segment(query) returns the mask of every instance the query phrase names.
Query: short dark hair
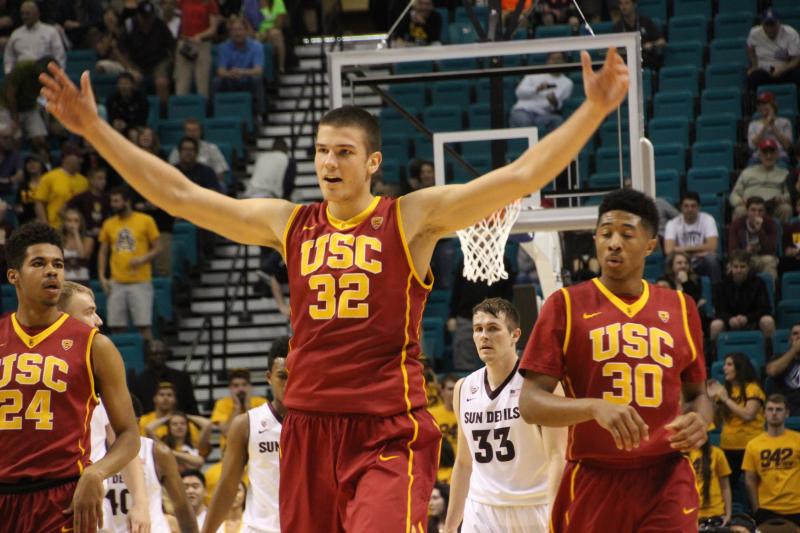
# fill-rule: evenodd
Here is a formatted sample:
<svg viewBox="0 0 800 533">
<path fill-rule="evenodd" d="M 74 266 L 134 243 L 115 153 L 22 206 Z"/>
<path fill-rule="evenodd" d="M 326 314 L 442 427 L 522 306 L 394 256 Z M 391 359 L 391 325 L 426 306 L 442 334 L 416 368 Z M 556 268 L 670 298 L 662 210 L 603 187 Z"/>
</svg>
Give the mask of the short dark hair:
<svg viewBox="0 0 800 533">
<path fill-rule="evenodd" d="M 499 318 L 501 313 L 505 315 L 505 319 L 510 323 L 509 331 L 519 327 L 520 321 L 519 313 L 510 301 L 502 298 L 496 297 L 485 299 L 473 307 L 472 314 L 473 316 L 479 312 L 483 312 Z"/>
<path fill-rule="evenodd" d="M 112 188 L 109 192 L 109 197 L 114 195 L 118 195 L 122 196 L 125 201 L 132 201 L 133 194 L 131 188 L 126 185 L 119 185 Z"/>
<path fill-rule="evenodd" d="M 758 204 L 765 205 L 765 201 L 762 197 L 758 196 L 750 196 L 746 201 L 746 208 L 750 209 L 749 208 L 750 206 L 754 204 Z"/>
<path fill-rule="evenodd" d="M 692 200 L 700 204 L 700 197 L 698 193 L 694 191 L 686 191 L 681 195 L 679 204 L 681 204 L 686 200 Z"/>
<path fill-rule="evenodd" d="M 657 233 L 659 224 L 659 216 L 655 203 L 652 198 L 641 192 L 633 189 L 620 189 L 609 193 L 604 196 L 599 208 L 598 215 L 598 224 L 601 217 L 607 212 L 615 210 L 624 211 L 641 217 L 642 224 L 654 237 Z"/>
<path fill-rule="evenodd" d="M 728 260 L 728 264 L 732 264 L 734 262 L 740 262 L 745 264 L 750 265 L 750 261 L 751 257 L 747 251 L 743 249 L 737 249 L 730 252 Z"/>
<path fill-rule="evenodd" d="M 135 79 L 133 75 L 129 72 L 127 71 L 122 71 L 118 76 L 117 81 L 118 81 L 122 79 L 127 79 L 131 81 L 131 82 L 135 84 Z"/>
<path fill-rule="evenodd" d="M 288 335 L 284 335 L 273 340 L 268 356 L 268 369 L 272 370 L 275 360 L 279 358 L 286 358 L 288 354 L 290 338 Z"/>
<path fill-rule="evenodd" d="M 8 268 L 18 270 L 22 267 L 28 247 L 38 244 L 51 244 L 56 246 L 63 251 L 62 239 L 58 231 L 54 228 L 44 223 L 36 221 L 32 221 L 22 225 L 11 233 L 5 247 L 6 259 Z"/>
<path fill-rule="evenodd" d="M 414 159 L 409 163 L 408 172 L 410 178 L 418 179 L 421 175 L 422 167 L 427 165 L 433 168 L 433 164 L 430 160 L 416 158 L 418 159 Z"/>
<path fill-rule="evenodd" d="M 197 477 L 201 482 L 204 487 L 206 486 L 206 479 L 204 475 L 201 471 L 194 469 L 187 469 L 180 474 L 182 479 L 189 477 Z"/>
<path fill-rule="evenodd" d="M 783 404 L 786 409 L 790 408 L 789 407 L 788 400 L 784 395 L 777 393 L 773 393 L 766 398 L 766 403 L 778 403 Z"/>
<path fill-rule="evenodd" d="M 446 382 L 450 382 L 457 383 L 460 378 L 455 374 L 451 373 L 447 373 L 440 381 L 440 386 L 443 386 Z"/>
<path fill-rule="evenodd" d="M 240 368 L 236 368 L 229 371 L 228 376 L 228 381 L 229 383 L 235 379 L 245 379 L 249 383 L 251 383 L 251 378 L 249 369 Z"/>
<path fill-rule="evenodd" d="M 192 144 L 196 152 L 199 150 L 199 144 L 197 140 L 193 138 L 187 136 L 183 136 L 180 140 L 177 146 L 178 146 L 179 151 L 181 149 L 184 144 L 184 143 L 188 142 Z"/>
<path fill-rule="evenodd" d="M 326 113 L 319 122 L 319 126 L 328 125 L 336 127 L 355 127 L 361 129 L 364 133 L 365 140 L 368 153 L 372 153 L 380 150 L 381 144 L 381 134 L 379 124 L 373 115 L 361 108 L 356 106 L 347 105 L 332 110 Z"/>
</svg>

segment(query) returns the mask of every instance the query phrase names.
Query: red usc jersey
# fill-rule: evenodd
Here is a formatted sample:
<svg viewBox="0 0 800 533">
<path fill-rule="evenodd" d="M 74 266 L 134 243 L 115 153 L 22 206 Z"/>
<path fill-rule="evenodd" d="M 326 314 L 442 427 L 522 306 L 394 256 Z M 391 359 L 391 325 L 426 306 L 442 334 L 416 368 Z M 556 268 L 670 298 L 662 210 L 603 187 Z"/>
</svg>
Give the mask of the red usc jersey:
<svg viewBox="0 0 800 533">
<path fill-rule="evenodd" d="M 64 314 L 47 329 L 31 337 L 20 327 L 15 314 L 0 319 L 0 483 L 7 484 L 48 479 L 64 479 L 78 476 L 89 463 L 90 453 L 90 419 L 97 402 L 90 360 L 91 345 L 96 330 Z"/>
<path fill-rule="evenodd" d="M 632 405 L 648 425 L 650 438 L 633 451 L 618 450 L 610 433 L 592 420 L 570 427 L 567 459 L 574 460 L 589 459 L 605 463 L 646 464 L 661 457 L 676 453 L 669 445 L 666 425 L 680 414 L 681 386 L 683 382 L 699 383 L 705 380 L 705 365 L 702 350 L 702 331 L 696 305 L 692 298 L 679 292 L 643 282 L 644 290 L 639 298 L 623 300 L 611 293 L 597 278 L 553 293 L 545 304 L 526 347 L 520 368 L 555 377 L 562 381 L 567 396 L 579 398 L 601 398 L 615 403 Z"/>
<path fill-rule="evenodd" d="M 291 320 L 294 333 L 287 362 L 289 372 L 284 401 L 287 408 L 340 414 L 347 413 L 389 416 L 427 405 L 420 353 L 419 330 L 425 302 L 431 287 L 430 274 L 426 282 L 415 272 L 402 228 L 399 200 L 376 197 L 367 209 L 348 221 L 336 220 L 327 210 L 327 202 L 298 206 L 287 224 L 284 246 L 291 296 Z"/>
</svg>

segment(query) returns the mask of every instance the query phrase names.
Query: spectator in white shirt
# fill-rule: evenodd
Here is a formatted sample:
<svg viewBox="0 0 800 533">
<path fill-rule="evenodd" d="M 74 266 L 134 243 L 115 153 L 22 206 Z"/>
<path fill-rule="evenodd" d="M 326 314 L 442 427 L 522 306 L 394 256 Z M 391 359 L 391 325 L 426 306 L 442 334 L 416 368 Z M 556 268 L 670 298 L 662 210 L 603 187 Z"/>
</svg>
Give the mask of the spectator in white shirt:
<svg viewBox="0 0 800 533">
<path fill-rule="evenodd" d="M 509 122 L 511 127 L 525 127 L 534 126 L 549 131 L 561 125 L 564 120 L 560 113 L 563 103 L 571 96 L 573 88 L 573 81 L 559 72 L 526 75 L 516 88 L 517 101 L 511 110 Z M 549 65 L 564 63 L 564 55 L 560 52 L 553 52 L 548 56 L 547 63 Z"/>
<path fill-rule="evenodd" d="M 784 166 L 788 166 L 789 158 L 787 152 L 791 147 L 793 142 L 792 125 L 788 118 L 777 116 L 777 106 L 773 92 L 765 91 L 757 96 L 757 111 L 760 116 L 751 120 L 748 126 L 748 145 L 751 151 L 751 157 L 747 165 L 754 165 L 759 163 L 758 152 L 758 147 L 763 140 L 772 138 L 776 141 L 780 163 Z"/>
<path fill-rule="evenodd" d="M 25 1 L 20 8 L 20 12 L 23 25 L 15 30 L 11 35 L 4 51 L 4 74 L 9 74 L 18 62 L 27 60 L 34 61 L 46 56 L 52 56 L 63 69 L 66 65 L 66 53 L 62 39 L 57 29 L 53 26 L 40 22 L 40 16 L 39 9 L 36 3 L 32 1 Z"/>
<path fill-rule="evenodd" d="M 197 162 L 211 167 L 214 171 L 220 183 L 224 185 L 224 175 L 229 170 L 229 166 L 218 146 L 216 144 L 203 140 L 202 124 L 196 118 L 188 118 L 183 122 L 185 136 L 194 139 L 198 142 L 198 149 Z M 178 150 L 179 146 L 175 146 L 169 155 L 168 162 L 174 165 L 178 163 L 180 158 Z"/>
<path fill-rule="evenodd" d="M 750 88 L 753 89 L 762 84 L 800 83 L 800 36 L 794 28 L 780 23 L 777 13 L 771 8 L 767 8 L 762 15 L 762 24 L 752 28 L 747 40 L 747 48 L 750 65 L 747 72 Z"/>
<path fill-rule="evenodd" d="M 721 280 L 721 268 L 717 254 L 718 238 L 718 231 L 715 219 L 710 215 L 699 210 L 700 196 L 694 191 L 686 191 L 681 198 L 680 206 L 681 214 L 668 222 L 665 230 L 664 251 L 667 256 L 675 252 L 681 252 L 689 256 L 693 270 L 698 274 L 708 276 L 714 284 Z"/>
</svg>

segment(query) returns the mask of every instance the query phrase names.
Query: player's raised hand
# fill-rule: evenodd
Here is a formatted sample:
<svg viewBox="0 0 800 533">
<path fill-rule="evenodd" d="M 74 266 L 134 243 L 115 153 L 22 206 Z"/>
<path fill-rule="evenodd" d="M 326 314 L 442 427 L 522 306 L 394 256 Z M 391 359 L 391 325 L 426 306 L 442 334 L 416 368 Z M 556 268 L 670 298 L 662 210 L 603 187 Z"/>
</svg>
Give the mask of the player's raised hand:
<svg viewBox="0 0 800 533">
<path fill-rule="evenodd" d="M 594 420 L 611 434 L 618 449 L 624 449 L 628 451 L 638 447 L 641 441 L 649 439 L 649 427 L 634 408 L 628 405 L 621 405 L 598 399 L 593 406 Z"/>
<path fill-rule="evenodd" d="M 86 128 L 98 117 L 95 98 L 91 87 L 88 70 L 82 73 L 80 80 L 80 91 L 75 85 L 55 62 L 51 62 L 48 66 L 48 72 L 40 74 L 39 79 L 43 86 L 41 93 L 47 100 L 46 108 L 58 121 L 75 134 L 84 135 Z"/>
<path fill-rule="evenodd" d="M 708 424 L 698 413 L 690 412 L 678 416 L 671 422 L 664 427 L 673 434 L 668 439 L 672 448 L 682 451 L 687 451 L 698 448 L 704 444 L 707 439 L 707 430 Z"/>
<path fill-rule="evenodd" d="M 104 496 L 103 483 L 103 477 L 90 466 L 84 470 L 77 483 L 70 506 L 64 513 L 73 515 L 73 523 L 74 533 L 93 533 L 98 529 L 103 529 L 103 513 L 102 509 Z"/>
<path fill-rule="evenodd" d="M 600 70 L 595 72 L 592 68 L 590 54 L 585 51 L 581 51 L 581 59 L 585 93 L 588 100 L 598 106 L 607 114 L 618 107 L 627 95 L 629 79 L 627 66 L 614 47 L 608 49 L 604 65 Z"/>
</svg>

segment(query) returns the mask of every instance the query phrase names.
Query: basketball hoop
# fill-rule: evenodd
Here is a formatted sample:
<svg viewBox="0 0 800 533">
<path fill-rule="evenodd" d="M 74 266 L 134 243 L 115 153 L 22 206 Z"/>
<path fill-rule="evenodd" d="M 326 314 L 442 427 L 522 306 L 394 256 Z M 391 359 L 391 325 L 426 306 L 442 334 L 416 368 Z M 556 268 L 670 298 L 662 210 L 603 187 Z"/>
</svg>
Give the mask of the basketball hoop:
<svg viewBox="0 0 800 533">
<path fill-rule="evenodd" d="M 517 200 L 500 209 L 474 225 L 457 231 L 464 258 L 463 276 L 467 279 L 474 282 L 480 280 L 485 281 L 490 285 L 503 279 L 509 279 L 504 266 L 504 260 L 505 246 L 511 230 L 521 211 L 521 201 Z"/>
</svg>

